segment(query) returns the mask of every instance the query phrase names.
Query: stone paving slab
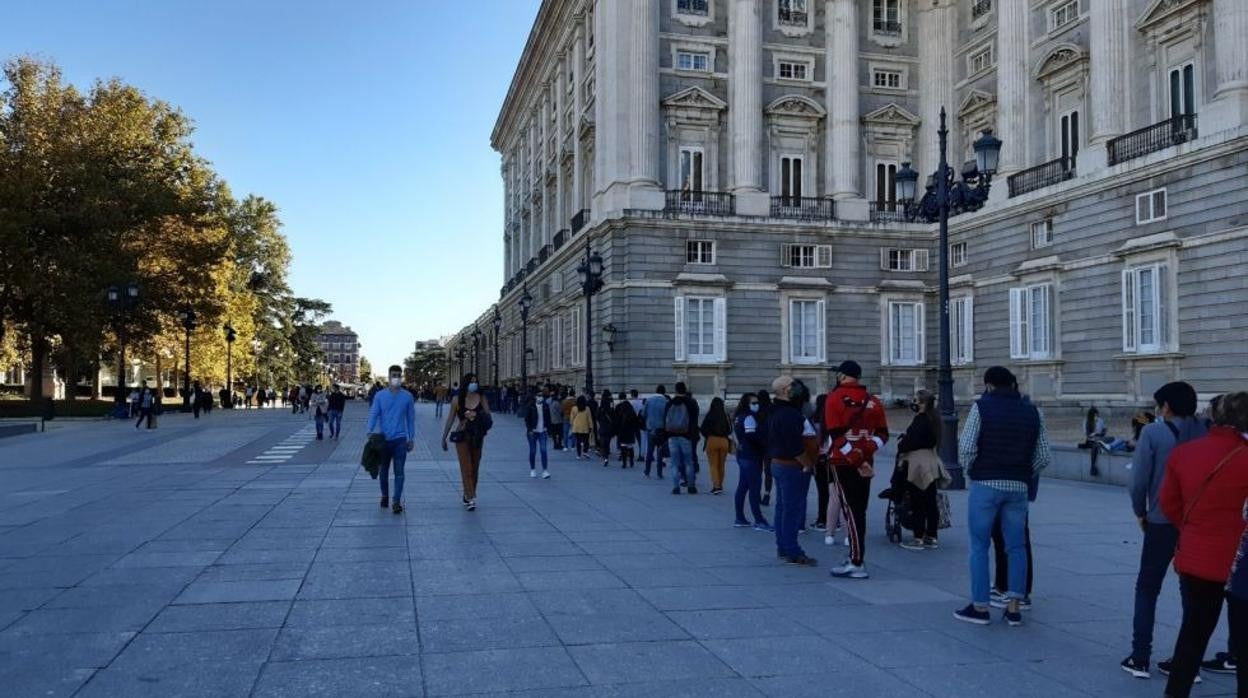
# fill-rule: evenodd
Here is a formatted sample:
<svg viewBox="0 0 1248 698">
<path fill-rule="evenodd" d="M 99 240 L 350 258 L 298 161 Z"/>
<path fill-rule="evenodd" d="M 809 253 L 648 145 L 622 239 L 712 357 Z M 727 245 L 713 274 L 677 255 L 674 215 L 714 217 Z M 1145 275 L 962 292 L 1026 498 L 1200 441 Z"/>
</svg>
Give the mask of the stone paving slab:
<svg viewBox="0 0 1248 698">
<path fill-rule="evenodd" d="M 942 533 L 941 551 L 914 553 L 888 545 L 879 528 L 884 509 L 873 499 L 868 534 L 870 581 L 831 580 L 825 571 L 846 553 L 809 534 L 801 542 L 822 564 L 814 570 L 777 565 L 772 535 L 732 528 L 731 497 L 670 495 L 668 483 L 552 452 L 550 481 L 529 479 L 523 434 L 515 419 L 501 414 L 487 443 L 477 512 L 466 512 L 459 502 L 458 466 L 440 447 L 430 405 L 418 407 L 421 438 L 409 461 L 404 516 L 377 507 L 377 485 L 354 464 L 364 441 L 362 403 L 350 403 L 342 442 L 311 442 L 286 464 L 247 464 L 246 459 L 308 427 L 305 419 L 280 411 L 216 412 L 200 422 L 169 418 L 155 434 L 97 422 L 4 440 L 0 449 L 0 693 L 18 696 L 420 696 L 465 695 L 567 696 L 992 696 L 1121 696 L 1159 696 L 1163 682 L 1131 680 L 1116 667 L 1128 648 L 1139 537 L 1120 489 L 1045 481 L 1031 519 L 1037 561 L 1035 603 L 1024 628 L 968 626 L 950 616 L 967 596 L 964 496 L 950 492 L 956 526 Z M 1170 579 L 1158 604 L 1157 655 L 1173 644 L 1180 616 L 1176 583 Z M 1233 677 L 1208 676 L 1196 696 L 1233 695 Z M 194 462 L 168 457 L 180 444 L 206 444 Z M 1220 628 L 1209 650 L 1226 644 Z"/>
</svg>

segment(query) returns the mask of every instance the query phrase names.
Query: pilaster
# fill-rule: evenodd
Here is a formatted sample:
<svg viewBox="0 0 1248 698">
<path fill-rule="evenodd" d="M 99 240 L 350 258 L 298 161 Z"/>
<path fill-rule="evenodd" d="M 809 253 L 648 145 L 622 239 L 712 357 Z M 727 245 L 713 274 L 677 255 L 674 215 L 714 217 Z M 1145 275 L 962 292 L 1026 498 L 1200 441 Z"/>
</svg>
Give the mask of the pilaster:
<svg viewBox="0 0 1248 698">
<path fill-rule="evenodd" d="M 1030 77 L 1027 66 L 1027 56 L 1029 44 L 1028 19 L 1029 13 L 1028 0 L 998 0 L 997 76 L 998 137 L 1005 141 L 1000 157 L 999 168 L 1001 176 L 1013 173 L 1028 166 L 1028 143 L 1027 119 Z"/>
<path fill-rule="evenodd" d="M 1213 0 L 1213 18 L 1216 52 L 1217 89 L 1213 101 L 1201 116 L 1200 129 L 1202 133 L 1214 133 L 1242 126 L 1248 122 L 1248 4 L 1241 0 Z"/>
<path fill-rule="evenodd" d="M 918 149 L 912 156 L 916 164 L 915 168 L 923 177 L 936 171 L 939 163 L 939 117 L 942 107 L 952 114 L 958 108 L 955 102 L 953 53 L 957 45 L 956 6 L 951 0 L 935 0 L 918 11 L 920 90 Z M 958 142 L 956 124 L 950 123 L 947 152 L 950 165 L 960 172 L 962 151 Z"/>
<path fill-rule="evenodd" d="M 861 198 L 859 176 L 862 169 L 859 96 L 859 40 L 858 3 L 853 0 L 829 0 L 825 3 L 826 21 L 826 126 L 826 171 L 830 176 L 826 193 L 837 199 Z"/>
<path fill-rule="evenodd" d="M 729 25 L 730 40 L 729 51 L 730 72 L 729 89 L 729 122 L 731 145 L 732 178 L 731 191 L 736 195 L 737 212 L 746 215 L 768 215 L 769 201 L 761 184 L 762 142 L 762 29 L 759 0 L 730 0 Z"/>
</svg>

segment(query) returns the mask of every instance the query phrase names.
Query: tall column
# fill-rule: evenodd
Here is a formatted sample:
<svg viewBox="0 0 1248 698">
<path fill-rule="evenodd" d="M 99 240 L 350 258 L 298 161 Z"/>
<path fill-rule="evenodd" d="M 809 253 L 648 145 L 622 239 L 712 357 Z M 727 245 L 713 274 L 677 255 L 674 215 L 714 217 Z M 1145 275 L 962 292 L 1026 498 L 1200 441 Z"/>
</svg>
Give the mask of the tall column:
<svg viewBox="0 0 1248 698">
<path fill-rule="evenodd" d="M 1027 22 L 1029 13 L 1028 0 L 998 0 L 997 81 L 998 137 L 1005 141 L 1000 157 L 999 170 L 1001 175 L 1007 175 L 1028 166 L 1028 139 L 1027 122 L 1029 75 L 1027 65 L 1027 56 L 1029 41 Z M 995 186 L 992 192 L 1005 191 L 1007 187 Z"/>
<path fill-rule="evenodd" d="M 1214 101 L 1201 117 L 1199 129 L 1202 134 L 1210 134 L 1233 128 L 1241 127 L 1248 122 L 1248 5 L 1242 0 L 1213 0 L 1213 15 L 1217 85 Z"/>
<path fill-rule="evenodd" d="M 828 169 L 831 174 L 831 186 L 828 192 L 836 199 L 861 198 L 859 175 L 862 168 L 859 93 L 859 42 L 858 9 L 856 0 L 828 0 L 825 6 L 827 21 L 826 79 L 828 87 L 826 91 L 828 139 Z"/>
<path fill-rule="evenodd" d="M 1127 0 L 1102 0 L 1090 4 L 1091 100 L 1092 119 L 1089 143 L 1100 143 L 1125 132 L 1129 109 L 1127 101 L 1128 57 L 1128 43 L 1131 31 Z"/>
<path fill-rule="evenodd" d="M 574 214 L 586 206 L 585 186 L 583 166 L 584 155 L 579 131 L 582 112 L 584 108 L 582 85 L 585 75 L 584 67 L 585 59 L 583 31 L 578 27 L 574 34 L 572 55 L 573 75 L 572 101 L 573 107 L 572 119 L 573 129 L 572 141 L 573 157 L 571 189 L 572 202 L 571 209 Z M 583 20 L 578 17 L 576 21 L 579 25 Z"/>
<path fill-rule="evenodd" d="M 566 227 L 568 216 L 566 210 L 565 183 L 563 172 L 563 159 L 561 153 L 566 131 L 565 117 L 567 104 L 567 76 L 566 53 L 560 52 L 556 65 L 556 77 L 554 82 L 555 98 L 554 104 L 555 114 L 555 130 L 556 150 L 555 161 L 556 175 L 555 208 L 552 218 L 552 227 L 555 232 Z"/>
<path fill-rule="evenodd" d="M 939 159 L 939 140 L 938 135 L 940 110 L 944 108 L 951 114 L 956 110 L 953 74 L 955 74 L 953 53 L 957 46 L 956 5 L 950 0 L 935 0 L 930 4 L 924 3 L 918 14 L 920 90 L 919 100 L 920 120 L 917 151 L 911 154 L 916 163 L 914 167 L 923 177 L 937 170 Z M 956 139 L 957 128 L 951 128 L 949 135 L 948 151 L 950 164 L 957 173 L 961 168 L 961 152 Z"/>
<path fill-rule="evenodd" d="M 659 186 L 660 106 L 659 41 L 660 23 L 659 0 L 632 0 L 632 39 L 630 43 L 630 98 L 628 116 L 630 132 L 631 169 L 629 182 L 657 190 Z"/>
<path fill-rule="evenodd" d="M 543 97 L 540 115 L 541 121 L 541 141 L 539 149 L 540 157 L 539 178 L 541 189 L 542 215 L 541 220 L 541 230 L 538 243 L 538 250 L 552 238 L 551 223 L 555 219 L 551 211 L 550 189 L 547 183 L 546 171 L 550 164 L 550 153 L 549 146 L 551 135 L 551 116 L 550 83 L 545 83 L 542 88 Z"/>
<path fill-rule="evenodd" d="M 761 180 L 763 151 L 762 104 L 762 29 L 759 0 L 730 0 L 729 29 L 730 38 L 729 120 L 732 172 L 732 191 L 736 198 L 737 213 L 747 215 L 768 215 L 769 201 Z"/>
</svg>

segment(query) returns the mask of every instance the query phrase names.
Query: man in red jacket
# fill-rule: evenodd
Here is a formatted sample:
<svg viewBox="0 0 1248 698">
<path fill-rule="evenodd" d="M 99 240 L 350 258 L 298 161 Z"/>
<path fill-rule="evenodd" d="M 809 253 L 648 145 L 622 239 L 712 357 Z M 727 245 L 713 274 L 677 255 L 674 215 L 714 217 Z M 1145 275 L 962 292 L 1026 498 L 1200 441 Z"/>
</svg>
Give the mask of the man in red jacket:
<svg viewBox="0 0 1248 698">
<path fill-rule="evenodd" d="M 866 514 L 869 500 L 874 455 L 888 439 L 886 414 L 878 397 L 871 395 L 860 381 L 862 371 L 859 364 L 851 360 L 842 362 L 836 370 L 837 387 L 827 395 L 824 410 L 824 424 L 826 435 L 831 441 L 829 464 L 835 471 L 837 492 L 847 513 L 850 557 L 844 564 L 831 570 L 832 576 L 863 580 L 869 576 L 864 567 Z"/>
</svg>

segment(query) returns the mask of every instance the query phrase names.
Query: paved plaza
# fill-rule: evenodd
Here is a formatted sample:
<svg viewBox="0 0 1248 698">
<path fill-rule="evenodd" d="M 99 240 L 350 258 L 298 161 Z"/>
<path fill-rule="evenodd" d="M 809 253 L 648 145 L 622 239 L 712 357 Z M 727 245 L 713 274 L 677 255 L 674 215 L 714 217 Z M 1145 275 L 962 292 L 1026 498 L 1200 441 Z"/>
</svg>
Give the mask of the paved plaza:
<svg viewBox="0 0 1248 698">
<path fill-rule="evenodd" d="M 432 405 L 418 405 L 421 437 L 408 463 L 404 516 L 377 507 L 377 485 L 355 464 L 363 441 L 364 403 L 350 402 L 342 443 L 311 441 L 311 423 L 282 410 L 215 412 L 200 421 L 168 414 L 153 433 L 116 422 L 55 423 L 47 434 L 0 439 L 0 694 L 8 696 L 426 696 L 473 694 L 553 696 L 951 696 L 966 697 L 1161 696 L 1163 680 L 1132 680 L 1116 667 L 1129 648 L 1132 595 L 1139 539 L 1123 490 L 1045 480 L 1031 520 L 1037 561 L 1035 603 L 1023 628 L 963 625 L 951 617 L 968 594 L 963 493 L 951 493 L 956 518 L 939 551 L 911 552 L 887 545 L 880 527 L 885 507 L 872 501 L 867 581 L 833 580 L 826 573 L 845 548 L 827 548 L 813 532 L 802 540 L 821 567 L 805 570 L 777 564 L 771 535 L 732 527 L 732 497 L 670 495 L 668 484 L 552 452 L 550 481 L 529 479 L 523 434 L 517 419 L 501 416 L 487 441 L 478 512 L 465 512 L 459 501 L 457 465 L 438 448 Z M 1156 659 L 1169 654 L 1179 618 L 1176 581 L 1170 579 L 1160 604 Z M 1233 678 L 1206 676 L 1196 696 L 1233 695 Z"/>
</svg>

